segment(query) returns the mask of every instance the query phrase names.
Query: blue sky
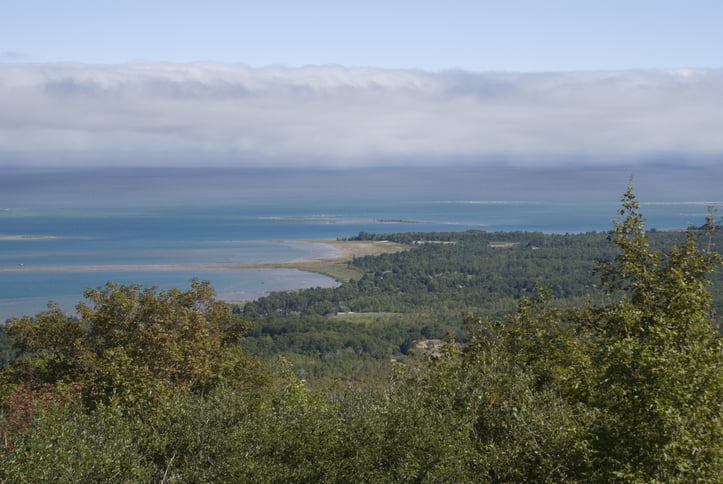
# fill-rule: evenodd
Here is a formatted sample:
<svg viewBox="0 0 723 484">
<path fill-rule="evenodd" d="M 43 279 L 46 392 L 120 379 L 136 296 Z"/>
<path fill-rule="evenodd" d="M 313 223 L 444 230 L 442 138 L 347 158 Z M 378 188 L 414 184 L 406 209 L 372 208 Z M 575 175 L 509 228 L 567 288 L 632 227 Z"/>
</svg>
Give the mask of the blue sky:
<svg viewBox="0 0 723 484">
<path fill-rule="evenodd" d="M 476 71 L 551 71 L 667 68 L 723 68 L 719 47 L 723 44 L 723 3 L 718 0 L 450 0 L 446 2 L 421 0 L 354 1 L 282 0 L 249 1 L 211 0 L 196 1 L 172 0 L 44 0 L 7 0 L 0 3 L 0 62 L 36 62 L 75 61 L 87 63 L 121 63 L 140 59 L 167 62 L 213 61 L 262 67 L 270 65 L 292 66 L 335 64 L 351 67 L 404 68 L 435 70 L 454 68 Z"/>
<path fill-rule="evenodd" d="M 721 164 L 723 112 L 722 1 L 702 0 L 643 0 L 367 1 L 361 2 L 268 0 L 261 2 L 212 0 L 0 1 L 0 166 L 49 165 L 192 165 L 357 167 L 465 164 L 479 166 L 549 167 L 622 166 L 650 165 L 698 168 Z"/>
</svg>

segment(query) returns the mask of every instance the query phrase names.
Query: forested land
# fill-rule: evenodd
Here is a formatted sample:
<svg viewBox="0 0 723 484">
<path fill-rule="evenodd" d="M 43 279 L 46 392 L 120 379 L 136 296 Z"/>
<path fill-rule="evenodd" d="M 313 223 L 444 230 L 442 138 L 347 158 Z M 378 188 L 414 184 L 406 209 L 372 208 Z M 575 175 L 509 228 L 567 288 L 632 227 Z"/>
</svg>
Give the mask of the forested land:
<svg viewBox="0 0 723 484">
<path fill-rule="evenodd" d="M 10 320 L 3 330 L 5 363 L 0 373 L 0 482 L 390 482 L 508 482 L 651 483 L 723 482 L 723 339 L 712 292 L 719 295 L 720 227 L 713 217 L 685 232 L 646 232 L 635 196 L 629 188 L 611 233 L 552 235 L 530 233 L 360 234 L 359 238 L 387 238 L 411 244 L 409 251 L 350 261 L 364 275 L 338 288 L 279 293 L 235 309 L 216 299 L 209 283 L 194 281 L 187 291 L 110 284 L 87 290 L 77 318 L 52 307 L 36 316 Z M 416 347 L 421 340 L 432 343 L 427 350 Z"/>
<path fill-rule="evenodd" d="M 465 343 L 470 337 L 467 321 L 472 317 L 499 318 L 514 311 L 521 297 L 533 297 L 538 289 L 550 291 L 557 307 L 574 307 L 601 297 L 599 265 L 601 261 L 612 260 L 621 250 L 609 241 L 610 233 L 598 232 L 567 234 L 547 234 L 539 232 L 501 232 L 467 231 L 384 234 L 361 233 L 351 240 L 386 240 L 410 245 L 407 251 L 356 258 L 347 263 L 363 275 L 336 288 L 278 292 L 233 310 L 254 324 L 244 342 L 246 349 L 263 357 L 281 354 L 294 363 L 297 373 L 310 380 L 312 385 L 351 380 L 386 384 L 391 373 L 393 360 L 419 357 L 425 342 L 451 337 Z M 645 233 L 652 250 L 667 250 L 686 239 L 684 230 L 652 231 Z M 711 289 L 716 307 L 723 308 L 723 276 L 713 273 Z M 702 236 L 701 244 L 723 247 L 723 230 Z"/>
</svg>

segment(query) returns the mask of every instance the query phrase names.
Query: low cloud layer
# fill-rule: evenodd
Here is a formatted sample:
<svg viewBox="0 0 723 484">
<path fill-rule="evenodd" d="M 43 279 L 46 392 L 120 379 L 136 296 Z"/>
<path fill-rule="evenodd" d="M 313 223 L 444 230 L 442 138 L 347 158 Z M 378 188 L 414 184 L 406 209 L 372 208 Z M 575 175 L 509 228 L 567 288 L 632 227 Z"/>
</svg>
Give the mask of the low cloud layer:
<svg viewBox="0 0 723 484">
<path fill-rule="evenodd" d="M 52 164 L 200 164 L 208 162 L 248 165 L 363 166 L 376 163 L 431 164 L 455 162 L 533 165 L 554 160 L 645 160 L 673 155 L 699 159 L 716 159 L 723 151 L 723 109 L 723 70 L 581 72 L 525 74 L 509 73 L 432 72 L 334 67 L 275 68 L 254 69 L 242 65 L 133 63 L 121 65 L 47 64 L 0 64 L 0 164 L 19 163 Z"/>
</svg>

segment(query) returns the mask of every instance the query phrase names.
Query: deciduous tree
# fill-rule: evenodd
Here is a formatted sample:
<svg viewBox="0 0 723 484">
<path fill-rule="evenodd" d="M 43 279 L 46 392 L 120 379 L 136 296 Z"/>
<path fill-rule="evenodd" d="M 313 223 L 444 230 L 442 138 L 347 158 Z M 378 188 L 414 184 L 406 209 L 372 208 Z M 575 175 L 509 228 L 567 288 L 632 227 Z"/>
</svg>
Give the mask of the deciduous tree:
<svg viewBox="0 0 723 484">
<path fill-rule="evenodd" d="M 17 384 L 75 384 L 88 404 L 115 399 L 125 402 L 153 399 L 161 395 L 186 391 L 205 392 L 222 382 L 236 383 L 252 375 L 253 359 L 241 352 L 240 339 L 247 326 L 231 313 L 227 304 L 216 300 L 213 289 L 208 283 L 193 280 L 190 290 L 147 288 L 137 285 L 118 285 L 111 283 L 85 292 L 87 301 L 77 306 L 81 318 L 69 317 L 55 306 L 33 317 L 11 320 L 5 329 L 14 339 L 18 348 L 30 356 L 19 360 L 9 369 L 10 378 Z"/>
</svg>

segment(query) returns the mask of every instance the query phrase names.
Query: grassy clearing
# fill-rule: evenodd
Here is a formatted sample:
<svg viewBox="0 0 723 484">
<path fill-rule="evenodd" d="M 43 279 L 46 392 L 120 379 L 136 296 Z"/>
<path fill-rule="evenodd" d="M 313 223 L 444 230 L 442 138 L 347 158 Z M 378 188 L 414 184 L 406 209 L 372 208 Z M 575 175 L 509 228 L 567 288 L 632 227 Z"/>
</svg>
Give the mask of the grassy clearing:
<svg viewBox="0 0 723 484">
<path fill-rule="evenodd" d="M 358 323 L 370 323 L 382 320 L 397 320 L 403 317 L 403 313 L 385 312 L 351 312 L 347 313 L 338 313 L 329 315 L 328 318 L 338 321 Z"/>
</svg>

